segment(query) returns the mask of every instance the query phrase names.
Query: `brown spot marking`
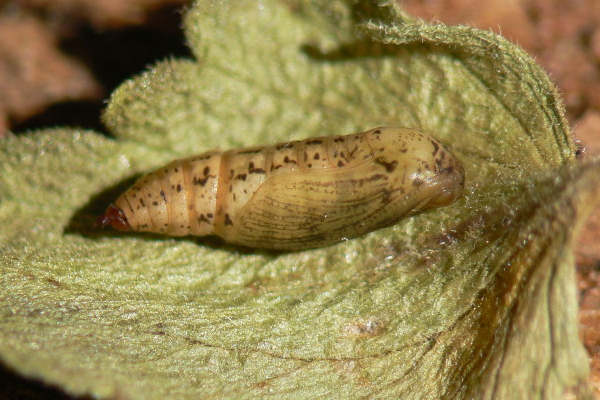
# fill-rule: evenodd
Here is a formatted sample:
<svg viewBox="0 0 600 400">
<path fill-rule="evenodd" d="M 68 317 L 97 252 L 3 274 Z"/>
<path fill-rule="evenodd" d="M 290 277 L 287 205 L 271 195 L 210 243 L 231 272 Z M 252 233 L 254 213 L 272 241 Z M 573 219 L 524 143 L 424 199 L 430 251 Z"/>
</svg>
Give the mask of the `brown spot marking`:
<svg viewBox="0 0 600 400">
<path fill-rule="evenodd" d="M 177 192 L 181 192 L 182 188 L 181 184 L 177 184 L 176 189 Z"/>
<path fill-rule="evenodd" d="M 255 168 L 253 162 L 249 162 L 248 171 L 252 174 L 264 174 L 265 172 L 265 170 L 261 168 Z"/>
<path fill-rule="evenodd" d="M 349 158 L 352 158 L 354 154 L 358 149 L 358 145 L 357 147 L 356 145 L 352 151 L 350 151 Z"/>
<path fill-rule="evenodd" d="M 308 155 L 306 151 L 304 151 L 304 161 L 307 161 L 308 157 Z"/>
<path fill-rule="evenodd" d="M 204 178 L 194 177 L 192 181 L 194 185 L 198 185 L 205 186 L 209 178 L 214 177 L 214 175 L 209 175 L 210 171 L 210 167 L 206 166 L 203 170 Z M 234 172 L 233 168 L 231 171 L 230 169 L 230 178 L 233 177 Z"/>
<path fill-rule="evenodd" d="M 176 172 L 178 172 L 178 168 L 176 168 L 178 167 L 174 168 L 174 172 L 178 173 Z"/>
<path fill-rule="evenodd" d="M 198 218 L 199 223 L 210 223 L 210 222 L 206 217 L 204 214 L 200 214 L 200 216 Z"/>
<path fill-rule="evenodd" d="M 346 140 L 342 137 L 338 137 L 334 139 L 335 144 L 336 143 L 340 143 L 345 141 Z"/>
<path fill-rule="evenodd" d="M 297 163 L 296 160 L 291 159 L 287 156 L 284 157 L 284 162 L 287 163 L 291 163 L 295 164 Z"/>
<path fill-rule="evenodd" d="M 213 214 L 212 213 L 208 213 L 205 215 L 209 218 L 213 218 Z"/>
<path fill-rule="evenodd" d="M 380 129 L 377 129 L 372 132 L 373 134 L 378 135 L 382 133 Z"/>
<path fill-rule="evenodd" d="M 383 157 L 379 157 L 375 159 L 376 163 L 381 165 L 385 167 L 386 171 L 389 173 L 394 171 L 397 166 L 398 162 L 397 160 L 391 161 L 393 162 L 387 162 Z"/>
<path fill-rule="evenodd" d="M 312 168 L 312 164 L 310 163 L 309 162 L 307 166 L 309 167 L 307 168 Z"/>
<path fill-rule="evenodd" d="M 154 206 L 158 206 L 158 202 L 157 201 L 153 201 L 152 204 Z"/>
<path fill-rule="evenodd" d="M 141 200 L 140 198 L 140 202 L 141 206 L 145 207 L 145 203 L 142 198 Z"/>
<path fill-rule="evenodd" d="M 241 180 L 245 181 L 247 176 L 246 174 L 238 174 L 235 178 L 235 179 L 240 180 Z"/>
<path fill-rule="evenodd" d="M 340 159 L 337 164 L 338 167 L 341 167 L 345 165 Z"/>
<path fill-rule="evenodd" d="M 434 156 L 435 156 L 439 149 L 439 146 L 435 141 L 431 140 L 431 142 L 434 148 L 434 150 L 432 154 Z"/>
<path fill-rule="evenodd" d="M 193 179 L 193 183 L 194 185 L 198 185 L 205 186 L 205 185 L 210 177 L 211 176 L 205 176 L 204 178 L 194 177 Z"/>
<path fill-rule="evenodd" d="M 61 283 L 55 279 L 53 278 L 46 278 L 46 281 L 51 284 L 57 287 L 60 287 L 61 285 Z"/>
<path fill-rule="evenodd" d="M 312 139 L 314 140 L 309 140 L 305 143 L 308 145 L 321 144 L 324 142 L 322 140 L 318 139 Z"/>
<path fill-rule="evenodd" d="M 230 215 L 226 213 L 225 216 L 225 223 L 226 227 L 228 225 L 232 226 L 233 225 L 232 221 L 229 216 Z"/>
<path fill-rule="evenodd" d="M 320 155 L 319 153 L 315 153 L 313 157 L 315 159 L 313 160 L 318 160 L 320 159 Z"/>
</svg>

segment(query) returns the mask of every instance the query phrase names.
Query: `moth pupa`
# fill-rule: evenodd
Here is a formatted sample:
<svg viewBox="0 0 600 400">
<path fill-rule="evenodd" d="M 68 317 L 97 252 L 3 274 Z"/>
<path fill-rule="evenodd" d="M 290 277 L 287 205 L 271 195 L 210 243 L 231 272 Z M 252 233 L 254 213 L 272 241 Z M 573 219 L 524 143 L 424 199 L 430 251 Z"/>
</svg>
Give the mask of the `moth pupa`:
<svg viewBox="0 0 600 400">
<path fill-rule="evenodd" d="M 118 198 L 99 219 L 100 224 L 124 231 L 151 232 L 174 236 L 195 235 L 216 235 L 233 244 L 264 249 L 297 250 L 324 246 L 394 224 L 402 218 L 425 210 L 450 204 L 462 194 L 464 183 L 464 170 L 460 162 L 435 139 L 416 129 L 379 127 L 364 132 L 341 136 L 318 137 L 267 146 L 212 152 L 174 161 L 142 177 Z"/>
</svg>

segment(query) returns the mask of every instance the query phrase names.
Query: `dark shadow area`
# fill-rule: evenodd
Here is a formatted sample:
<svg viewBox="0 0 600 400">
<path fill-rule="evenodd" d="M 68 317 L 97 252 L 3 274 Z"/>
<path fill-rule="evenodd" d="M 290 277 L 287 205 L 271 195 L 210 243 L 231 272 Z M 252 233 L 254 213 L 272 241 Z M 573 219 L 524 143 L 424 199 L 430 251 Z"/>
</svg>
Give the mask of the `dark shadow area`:
<svg viewBox="0 0 600 400">
<path fill-rule="evenodd" d="M 67 225 L 64 230 L 64 234 L 79 234 L 86 237 L 113 236 L 117 237 L 130 234 L 127 232 L 121 232 L 114 230 L 101 228 L 96 222 L 97 218 L 103 214 L 107 207 L 135 182 L 139 175 L 135 175 L 124 180 L 110 187 L 95 195 L 80 209 L 74 214 Z"/>
<path fill-rule="evenodd" d="M 86 65 L 106 90 L 108 94 L 125 80 L 145 70 L 155 62 L 172 57 L 191 57 L 191 53 L 185 43 L 185 38 L 182 28 L 182 15 L 180 6 L 169 6 L 157 10 L 150 15 L 144 25 L 100 32 L 95 30 L 88 26 L 82 26 L 77 33 L 69 39 L 62 41 L 60 47 L 66 54 L 75 57 Z"/>
<path fill-rule="evenodd" d="M 58 103 L 12 126 L 11 130 L 18 133 L 43 128 L 59 126 L 73 126 L 105 132 L 99 117 L 111 92 L 125 80 L 132 77 L 149 68 L 152 64 L 170 57 L 192 57 L 191 53 L 185 43 L 185 37 L 182 30 L 181 7 L 172 5 L 157 10 L 150 15 L 144 25 L 104 31 L 98 31 L 87 25 L 76 26 L 73 33 L 61 41 L 60 48 L 67 55 L 84 64 L 101 86 L 103 93 L 102 98 Z"/>
<path fill-rule="evenodd" d="M 75 397 L 68 394 L 52 385 L 46 384 L 39 380 L 24 377 L 17 374 L 2 363 L 0 363 L 0 399 L 5 400 L 91 400 L 92 398 L 88 396 Z"/>
<path fill-rule="evenodd" d="M 90 129 L 102 132 L 104 129 L 100 119 L 100 115 L 105 106 L 104 100 L 90 101 L 83 101 L 68 101 L 54 104 L 37 114 L 20 123 L 11 124 L 11 130 L 20 133 L 26 133 L 26 131 L 45 128 L 64 127 L 72 127 L 86 129 Z"/>
</svg>

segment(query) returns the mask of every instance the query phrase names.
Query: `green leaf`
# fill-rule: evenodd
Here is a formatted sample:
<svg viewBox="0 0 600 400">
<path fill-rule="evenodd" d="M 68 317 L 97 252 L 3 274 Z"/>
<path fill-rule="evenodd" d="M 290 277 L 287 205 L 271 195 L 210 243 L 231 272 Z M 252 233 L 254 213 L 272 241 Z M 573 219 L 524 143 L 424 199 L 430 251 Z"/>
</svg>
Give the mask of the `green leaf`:
<svg viewBox="0 0 600 400">
<path fill-rule="evenodd" d="M 579 164 L 557 92 L 544 72 L 520 49 L 495 34 L 470 28 L 423 24 L 394 7 L 373 2 L 337 1 L 264 0 L 239 2 L 199 1 L 186 14 L 185 31 L 196 60 L 167 60 L 122 85 L 112 96 L 103 119 L 116 139 L 106 139 L 90 131 L 50 130 L 0 141 L 0 313 L 0 359 L 16 371 L 57 384 L 69 392 L 107 398 L 254 398 L 258 397 L 295 398 L 561 398 L 567 391 L 583 397 L 587 392 L 587 357 L 578 339 L 572 246 L 578 228 L 600 195 L 600 160 Z M 133 176 L 177 157 L 208 150 L 364 130 L 380 125 L 419 127 L 434 134 L 463 162 L 466 173 L 465 196 L 450 206 L 405 219 L 394 226 L 326 248 L 279 254 L 239 249 L 202 238 L 178 239 L 94 231 L 93 220 Z"/>
</svg>

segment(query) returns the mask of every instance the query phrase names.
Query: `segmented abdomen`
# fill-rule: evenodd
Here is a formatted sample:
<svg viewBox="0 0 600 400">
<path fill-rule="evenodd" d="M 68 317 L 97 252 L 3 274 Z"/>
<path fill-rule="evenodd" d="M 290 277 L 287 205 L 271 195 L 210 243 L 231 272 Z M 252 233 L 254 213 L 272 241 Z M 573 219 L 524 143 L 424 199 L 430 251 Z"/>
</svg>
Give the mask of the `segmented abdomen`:
<svg viewBox="0 0 600 400">
<path fill-rule="evenodd" d="M 176 161 L 141 178 L 115 202 L 132 230 L 162 233 L 175 236 L 216 234 L 233 243 L 255 247 L 293 250 L 325 245 L 394 223 L 404 215 L 427 208 L 448 204 L 462 192 L 464 173 L 460 163 L 435 140 L 417 130 L 392 128 L 376 128 L 365 132 L 343 136 L 320 137 L 268 146 L 209 153 Z"/>
</svg>

